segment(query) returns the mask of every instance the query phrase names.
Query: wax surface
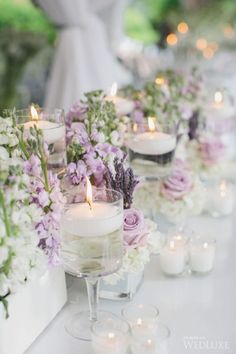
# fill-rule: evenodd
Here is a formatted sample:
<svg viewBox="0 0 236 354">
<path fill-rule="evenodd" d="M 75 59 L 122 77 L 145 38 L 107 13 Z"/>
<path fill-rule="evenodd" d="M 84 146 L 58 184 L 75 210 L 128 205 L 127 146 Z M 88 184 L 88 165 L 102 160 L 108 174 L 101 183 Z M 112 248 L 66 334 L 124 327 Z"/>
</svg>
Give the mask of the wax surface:
<svg viewBox="0 0 236 354">
<path fill-rule="evenodd" d="M 172 135 L 160 132 L 147 132 L 140 134 L 135 135 L 137 136 L 131 137 L 128 141 L 128 147 L 135 152 L 141 154 L 155 155 L 159 155 L 167 153 L 174 150 L 176 145 L 176 138 Z"/>
<path fill-rule="evenodd" d="M 109 203 L 95 202 L 92 207 L 92 211 L 87 203 L 80 203 L 72 205 L 65 213 L 62 218 L 62 228 L 71 234 L 75 235 L 82 236 L 94 237 L 101 236 L 111 233 L 115 231 L 121 227 L 123 223 L 123 215 L 117 206 L 109 205 Z"/>
<path fill-rule="evenodd" d="M 37 120 L 33 120 L 27 122 L 23 124 L 26 131 L 27 131 L 32 127 L 37 126 L 37 128 L 42 130 L 45 142 L 49 144 L 51 144 L 59 140 L 65 136 L 65 127 L 63 124 L 59 125 L 60 124 L 52 122 L 48 121 L 42 120 L 35 121 Z"/>
<path fill-rule="evenodd" d="M 106 100 L 114 103 L 115 107 L 116 107 L 116 111 L 119 116 L 126 115 L 130 113 L 131 113 L 134 108 L 134 104 L 133 101 L 128 100 L 122 97 L 116 96 L 108 96 L 104 99 Z"/>
</svg>

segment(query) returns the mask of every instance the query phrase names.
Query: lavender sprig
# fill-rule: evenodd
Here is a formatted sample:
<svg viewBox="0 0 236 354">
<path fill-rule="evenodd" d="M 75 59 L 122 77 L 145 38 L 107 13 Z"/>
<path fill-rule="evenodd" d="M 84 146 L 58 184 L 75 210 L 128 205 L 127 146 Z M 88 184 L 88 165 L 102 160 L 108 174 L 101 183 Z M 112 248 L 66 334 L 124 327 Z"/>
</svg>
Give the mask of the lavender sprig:
<svg viewBox="0 0 236 354">
<path fill-rule="evenodd" d="M 114 161 L 114 167 L 115 173 L 112 173 L 111 169 L 108 166 L 104 177 L 105 179 L 106 184 L 107 188 L 115 190 L 119 192 L 123 195 L 124 201 L 124 209 L 128 209 L 132 206 L 133 200 L 133 195 L 135 188 L 139 182 L 135 177 L 132 169 L 129 166 L 126 170 L 124 167 L 124 159 L 122 160 L 118 160 L 117 157 Z"/>
</svg>

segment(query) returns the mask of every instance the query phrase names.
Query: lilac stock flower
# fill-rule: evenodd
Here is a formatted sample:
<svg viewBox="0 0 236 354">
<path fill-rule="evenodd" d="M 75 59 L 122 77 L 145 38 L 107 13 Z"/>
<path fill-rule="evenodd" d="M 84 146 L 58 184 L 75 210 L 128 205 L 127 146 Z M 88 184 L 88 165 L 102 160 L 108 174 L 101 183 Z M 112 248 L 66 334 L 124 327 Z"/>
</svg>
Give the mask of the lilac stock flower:
<svg viewBox="0 0 236 354">
<path fill-rule="evenodd" d="M 187 167 L 186 163 L 179 159 L 178 159 L 173 171 L 171 175 L 161 183 L 161 191 L 162 195 L 168 199 L 172 200 L 176 200 L 181 199 L 188 193 L 190 192 L 193 186 L 193 182 L 191 174 Z"/>
<path fill-rule="evenodd" d="M 81 183 L 86 178 L 87 174 L 87 167 L 85 163 L 81 160 L 76 163 L 73 162 L 68 165 L 67 170 L 67 174 L 72 184 L 76 185 Z"/>
<path fill-rule="evenodd" d="M 140 210 L 134 209 L 128 209 L 124 210 L 124 226 L 123 224 L 124 244 L 125 248 L 135 248 L 145 246 L 147 242 L 147 238 L 148 234 L 143 214 Z"/>
<path fill-rule="evenodd" d="M 40 176 L 41 170 L 41 166 L 39 158 L 35 155 L 31 155 L 29 159 L 30 160 L 25 161 L 24 164 L 24 169 L 25 173 L 26 173 L 31 176 Z"/>
<path fill-rule="evenodd" d="M 144 118 L 144 114 L 143 111 L 137 109 L 135 110 L 134 110 L 133 114 L 133 118 L 134 122 L 138 123 L 142 123 Z"/>
<path fill-rule="evenodd" d="M 226 148 L 223 142 L 217 138 L 211 138 L 207 140 L 205 139 L 200 142 L 200 150 L 204 164 L 208 166 L 213 165 L 219 162 L 224 158 L 226 150 Z"/>
<path fill-rule="evenodd" d="M 83 121 L 85 119 L 85 115 L 87 111 L 87 106 L 82 104 L 81 102 L 77 102 L 72 106 L 67 115 L 67 120 L 68 122 L 72 122 L 72 120 Z"/>
</svg>

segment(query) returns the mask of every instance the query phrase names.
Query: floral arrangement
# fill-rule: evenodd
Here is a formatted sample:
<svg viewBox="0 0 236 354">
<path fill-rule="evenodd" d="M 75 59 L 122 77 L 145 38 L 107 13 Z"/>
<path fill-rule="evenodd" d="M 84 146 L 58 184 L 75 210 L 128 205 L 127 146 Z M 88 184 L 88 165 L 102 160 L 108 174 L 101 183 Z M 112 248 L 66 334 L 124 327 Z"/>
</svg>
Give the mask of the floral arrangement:
<svg viewBox="0 0 236 354">
<path fill-rule="evenodd" d="M 187 216 L 198 215 L 203 211 L 205 203 L 205 190 L 198 177 L 194 175 L 185 162 L 179 159 L 176 159 L 173 170 L 170 176 L 163 180 L 156 182 L 145 182 L 137 191 L 135 195 L 135 205 L 139 206 L 144 205 L 148 207 L 147 213 L 152 210 L 152 213 L 159 213 L 166 217 L 167 220 L 171 222 L 176 223 L 183 221 Z"/>
<path fill-rule="evenodd" d="M 86 176 L 90 177 L 94 185 L 101 186 L 103 182 L 106 169 L 106 164 L 111 165 L 115 157 L 122 158 L 124 154 L 120 148 L 123 144 L 123 134 L 128 117 L 117 117 L 114 104 L 105 100 L 102 91 L 97 91 L 85 94 L 87 101 L 81 101 L 71 108 L 67 116 L 67 125 L 68 159 L 67 178 L 70 184 L 79 184 L 84 181 Z"/>
<path fill-rule="evenodd" d="M 59 263 L 59 256 L 60 236 L 59 227 L 60 215 L 63 199 L 60 189 L 58 177 L 47 170 L 47 147 L 43 142 L 42 132 L 35 127 L 31 128 L 30 135 L 26 140 L 23 127 L 16 126 L 14 116 L 7 118 L 0 118 L 0 167 L 1 172 L 0 177 L 1 188 L 0 203 L 1 210 L 0 215 L 1 234 L 0 239 L 0 267 L 1 271 L 0 282 L 0 300 L 6 305 L 6 297 L 17 290 L 18 285 L 22 285 L 32 278 L 31 273 L 35 272 L 42 265 L 38 258 L 43 261 L 45 271 L 47 264 L 54 265 Z"/>
<path fill-rule="evenodd" d="M 219 136 L 215 136 L 211 134 L 207 133 L 208 134 L 201 134 L 198 138 L 191 141 L 186 141 L 186 156 L 192 169 L 197 173 L 203 178 L 208 178 L 213 177 L 217 174 L 222 174 L 225 164 L 226 151 L 226 147 Z"/>
<path fill-rule="evenodd" d="M 135 101 L 135 109 L 133 114 L 133 118 L 137 123 L 149 116 L 157 116 L 160 123 L 174 123 L 180 129 L 180 133 L 183 130 L 189 132 L 190 139 L 194 137 L 198 126 L 201 122 L 199 120 L 201 116 L 200 112 L 201 104 L 204 99 L 203 89 L 202 91 L 203 83 L 202 79 L 196 69 L 193 69 L 190 75 L 184 75 L 178 72 L 169 69 L 157 73 L 155 81 L 151 81 L 146 84 L 142 90 L 135 90 L 129 87 L 124 92 L 130 96 Z"/>
<path fill-rule="evenodd" d="M 131 168 L 124 169 L 124 161 L 114 160 L 114 167 L 115 173 L 108 168 L 107 172 L 105 176 L 106 186 L 122 193 L 124 198 L 124 223 L 123 227 L 124 235 L 124 250 L 125 250 L 121 269 L 116 273 L 108 276 L 104 278 L 104 282 L 112 285 L 116 284 L 119 280 L 124 279 L 126 273 L 139 273 L 143 271 L 145 264 L 150 261 L 150 254 L 158 252 L 160 248 L 162 236 L 160 232 L 157 231 L 157 225 L 149 219 L 145 219 L 142 211 L 133 207 L 133 193 L 139 182 L 134 176 Z"/>
<path fill-rule="evenodd" d="M 155 251 L 160 245 L 160 235 L 156 229 L 156 225 L 149 221 L 145 220 L 140 210 L 132 209 L 133 192 L 138 182 L 135 178 L 131 168 L 125 169 L 125 155 L 121 148 L 123 134 L 126 129 L 124 119 L 116 116 L 113 103 L 104 101 L 100 91 L 95 93 L 86 94 L 87 102 L 81 102 L 70 110 L 68 115 L 69 123 L 67 128 L 68 150 L 68 157 L 69 163 L 64 183 L 67 186 L 71 184 L 76 185 L 83 183 L 88 175 L 93 184 L 100 187 L 105 186 L 121 192 L 124 198 L 125 217 L 124 218 L 124 231 L 125 235 L 124 242 L 124 256 L 122 269 L 117 273 L 110 276 L 106 277 L 105 281 L 113 284 L 123 277 L 126 272 L 140 272 L 149 260 L 151 251 Z M 117 133 L 119 134 L 119 140 L 113 138 Z"/>
</svg>

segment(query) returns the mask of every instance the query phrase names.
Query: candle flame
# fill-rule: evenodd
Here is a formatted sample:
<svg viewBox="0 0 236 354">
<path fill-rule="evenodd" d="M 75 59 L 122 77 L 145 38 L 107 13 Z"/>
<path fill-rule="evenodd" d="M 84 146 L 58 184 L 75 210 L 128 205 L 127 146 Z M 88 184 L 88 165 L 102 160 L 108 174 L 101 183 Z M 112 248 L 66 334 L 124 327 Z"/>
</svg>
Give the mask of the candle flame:
<svg viewBox="0 0 236 354">
<path fill-rule="evenodd" d="M 150 346 L 152 345 L 152 340 L 151 339 L 147 339 L 147 345 Z"/>
<path fill-rule="evenodd" d="M 148 117 L 148 126 L 150 131 L 153 132 L 156 130 L 155 124 L 156 118 L 154 117 Z"/>
<path fill-rule="evenodd" d="M 175 242 L 174 241 L 170 241 L 170 245 L 169 245 L 171 250 L 174 250 L 175 248 Z"/>
<path fill-rule="evenodd" d="M 32 104 L 30 108 L 31 116 L 32 120 L 36 120 L 36 122 L 39 118 L 38 117 L 38 113 L 36 109 Z"/>
<path fill-rule="evenodd" d="M 223 180 L 220 184 L 219 189 L 220 187 L 220 195 L 221 197 L 225 197 L 226 195 L 227 190 L 227 186 L 226 181 Z"/>
<path fill-rule="evenodd" d="M 111 87 L 110 94 L 110 96 L 114 97 L 115 96 L 116 96 L 118 88 L 118 86 L 116 82 L 114 82 Z"/>
<path fill-rule="evenodd" d="M 139 318 L 137 320 L 137 325 L 140 326 L 141 326 L 143 321 L 141 320 L 143 319 Z"/>
<path fill-rule="evenodd" d="M 133 127 L 133 131 L 135 134 L 138 130 L 138 126 L 137 123 L 134 123 Z"/>
<path fill-rule="evenodd" d="M 90 209 L 92 210 L 93 199 L 92 194 L 92 187 L 90 181 L 88 177 L 86 177 L 86 201 L 89 205 Z"/>
<path fill-rule="evenodd" d="M 111 333 L 108 333 L 108 338 L 111 339 L 111 340 L 115 338 L 115 334 L 113 332 L 109 332 Z"/>
<path fill-rule="evenodd" d="M 176 234 L 175 239 L 179 241 L 182 240 L 182 236 L 181 235 L 177 235 Z"/>
<path fill-rule="evenodd" d="M 203 248 L 206 249 L 208 248 L 208 243 L 207 242 L 203 244 Z"/>
<path fill-rule="evenodd" d="M 215 103 L 219 104 L 223 102 L 223 95 L 221 91 L 216 91 L 214 95 L 214 99 Z"/>
</svg>

